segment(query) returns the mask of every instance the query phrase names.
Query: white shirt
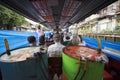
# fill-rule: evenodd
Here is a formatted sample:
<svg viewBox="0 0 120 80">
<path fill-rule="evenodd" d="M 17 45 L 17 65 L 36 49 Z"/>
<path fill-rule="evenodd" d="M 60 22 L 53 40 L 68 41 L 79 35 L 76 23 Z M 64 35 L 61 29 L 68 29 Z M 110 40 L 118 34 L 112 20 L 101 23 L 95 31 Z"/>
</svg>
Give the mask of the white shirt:
<svg viewBox="0 0 120 80">
<path fill-rule="evenodd" d="M 41 30 L 37 30 L 38 37 L 42 36 L 43 34 L 44 36 L 44 32 Z"/>
<path fill-rule="evenodd" d="M 63 48 L 66 46 L 64 46 L 59 42 L 55 42 L 55 44 L 53 44 L 48 47 L 48 53 L 49 57 L 60 57 L 63 51 Z"/>
</svg>

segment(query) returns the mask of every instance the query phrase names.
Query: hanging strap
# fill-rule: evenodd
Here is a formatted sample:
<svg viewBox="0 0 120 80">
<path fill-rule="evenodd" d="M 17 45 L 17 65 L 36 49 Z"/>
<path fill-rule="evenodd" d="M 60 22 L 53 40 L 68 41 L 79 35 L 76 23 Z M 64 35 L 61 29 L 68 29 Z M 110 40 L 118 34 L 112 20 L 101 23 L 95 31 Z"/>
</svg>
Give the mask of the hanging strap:
<svg viewBox="0 0 120 80">
<path fill-rule="evenodd" d="M 80 66 L 82 58 L 81 56 L 79 60 L 78 58 L 78 64 L 79 68 L 78 66 L 78 71 L 74 79 L 75 80 L 79 80 L 77 79 L 80 72 L 81 64 Z M 87 60 L 85 60 L 84 66 L 84 70 L 82 75 L 81 76 L 80 80 L 84 80 L 83 79 L 86 73 L 87 67 Z"/>
<path fill-rule="evenodd" d="M 82 75 L 80 79 L 80 80 L 84 80 L 83 79 L 86 73 L 87 67 L 87 61 L 86 59 L 84 66 L 84 70 Z"/>
<path fill-rule="evenodd" d="M 77 80 L 77 78 L 80 72 L 80 68 L 81 64 L 80 66 L 81 62 L 81 56 L 78 60 L 78 71 L 74 79 L 75 80 Z"/>
</svg>

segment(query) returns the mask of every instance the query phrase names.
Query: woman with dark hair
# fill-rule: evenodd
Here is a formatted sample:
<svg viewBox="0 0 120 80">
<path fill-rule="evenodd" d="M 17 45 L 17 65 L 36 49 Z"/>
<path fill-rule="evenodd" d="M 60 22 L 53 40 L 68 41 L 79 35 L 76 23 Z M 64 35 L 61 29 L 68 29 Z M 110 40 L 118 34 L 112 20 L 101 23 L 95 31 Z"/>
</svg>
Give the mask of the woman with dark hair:
<svg viewBox="0 0 120 80">
<path fill-rule="evenodd" d="M 39 38 L 39 46 L 40 44 L 43 48 L 45 44 L 45 35 L 41 35 Z"/>
</svg>

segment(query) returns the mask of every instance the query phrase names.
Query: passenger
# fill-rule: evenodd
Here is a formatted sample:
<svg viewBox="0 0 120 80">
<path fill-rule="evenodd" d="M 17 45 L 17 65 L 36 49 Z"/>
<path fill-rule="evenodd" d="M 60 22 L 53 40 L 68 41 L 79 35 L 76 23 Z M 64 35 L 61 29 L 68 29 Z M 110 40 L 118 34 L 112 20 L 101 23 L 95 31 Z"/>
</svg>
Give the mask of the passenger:
<svg viewBox="0 0 120 80">
<path fill-rule="evenodd" d="M 82 39 L 81 35 L 79 35 L 75 34 L 74 36 L 73 34 L 72 44 L 75 45 L 85 46 L 86 45 L 84 41 L 82 41 Z"/>
<path fill-rule="evenodd" d="M 65 41 L 62 43 L 64 46 L 68 46 L 73 45 L 71 41 L 70 36 L 65 36 L 65 40 L 64 38 Z"/>
<path fill-rule="evenodd" d="M 48 48 L 48 53 L 49 57 L 60 57 L 62 53 L 62 49 L 66 46 L 63 46 L 60 42 L 60 34 L 57 33 L 53 35 L 53 37 L 55 44 L 50 45 Z"/>
<path fill-rule="evenodd" d="M 78 35 L 80 39 L 80 41 L 79 45 L 81 46 L 85 46 L 86 45 L 85 41 L 82 40 L 82 35 Z"/>
<path fill-rule="evenodd" d="M 27 39 L 30 46 L 36 46 L 36 40 L 35 36 L 28 36 L 28 38 Z"/>
<path fill-rule="evenodd" d="M 40 24 L 37 28 L 37 31 L 36 31 L 38 35 L 38 40 L 39 40 L 38 44 L 41 44 L 40 40 L 41 42 L 40 38 L 42 36 L 43 38 L 44 34 L 45 36 L 44 31 L 42 31 Z"/>
<path fill-rule="evenodd" d="M 49 35 L 49 38 L 46 39 L 46 46 L 48 46 L 52 44 L 54 44 L 53 35 L 51 32 Z"/>
<path fill-rule="evenodd" d="M 73 36 L 72 43 L 74 45 L 79 45 L 80 41 L 80 39 L 78 35 L 74 34 Z"/>
<path fill-rule="evenodd" d="M 53 34 L 50 34 L 49 42 L 50 41 L 52 44 L 54 42 L 53 38 Z"/>
<path fill-rule="evenodd" d="M 64 35 L 62 31 L 61 36 L 61 41 L 59 42 L 63 43 L 64 41 L 63 42 Z"/>
<path fill-rule="evenodd" d="M 63 40 L 66 41 L 66 36 L 69 36 L 71 41 L 73 37 L 73 36 L 71 32 L 67 32 L 69 33 L 65 33 L 64 36 Z"/>
<path fill-rule="evenodd" d="M 45 46 L 45 35 L 41 35 L 39 38 L 39 44 L 43 49 Z"/>
<path fill-rule="evenodd" d="M 42 47 L 43 46 L 39 46 L 36 42 L 36 40 L 35 36 L 28 36 L 27 40 L 28 40 L 29 45 L 33 47 L 32 49 L 35 51 L 33 53 L 35 54 L 32 54 L 28 57 L 25 59 L 31 59 L 35 57 L 39 56 L 40 52 L 45 53 L 47 52 L 47 49 Z"/>
</svg>

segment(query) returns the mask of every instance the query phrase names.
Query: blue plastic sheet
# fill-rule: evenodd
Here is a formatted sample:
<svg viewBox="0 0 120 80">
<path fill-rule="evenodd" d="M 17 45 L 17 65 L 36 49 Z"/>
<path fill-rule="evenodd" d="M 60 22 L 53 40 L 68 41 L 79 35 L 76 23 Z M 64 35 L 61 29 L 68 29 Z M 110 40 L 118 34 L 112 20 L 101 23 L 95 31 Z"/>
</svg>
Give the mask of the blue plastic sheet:
<svg viewBox="0 0 120 80">
<path fill-rule="evenodd" d="M 104 47 L 110 48 L 114 50 L 116 50 L 120 52 L 120 42 L 115 42 L 103 40 L 101 40 L 102 49 L 106 48 Z M 93 38 L 83 37 L 82 37 L 85 42 L 86 42 L 86 46 L 91 47 L 97 49 L 98 49 L 98 45 L 97 40 Z M 104 52 L 107 56 L 115 59 L 119 61 L 120 61 L 120 56 L 115 55 L 110 53 Z"/>
<path fill-rule="evenodd" d="M 101 40 L 102 48 L 102 49 L 106 47 L 114 49 L 120 51 L 120 42 L 115 42 L 103 40 Z M 96 39 L 92 38 L 82 37 L 83 39 L 86 43 L 86 45 L 92 47 L 96 49 L 98 48 L 98 44 Z"/>
<path fill-rule="evenodd" d="M 38 34 L 35 32 L 27 32 L 15 31 L 1 30 L 0 31 L 0 54 L 4 53 L 6 50 L 4 43 L 4 39 L 7 39 L 9 44 L 10 50 L 17 48 L 29 46 L 27 39 L 28 36 L 35 36 L 37 41 L 38 41 Z M 48 36 L 52 33 L 48 31 L 46 32 L 45 33 L 45 37 L 48 38 L 50 37 Z"/>
<path fill-rule="evenodd" d="M 33 35 L 31 36 L 35 36 L 38 41 L 37 33 L 35 32 L 25 32 L 15 31 L 1 30 L 0 31 L 0 54 L 4 53 L 6 50 L 4 42 L 4 39 L 7 39 L 8 41 L 8 45 L 9 43 L 10 50 L 17 48 L 28 46 L 29 46 L 27 39 L 27 37 Z"/>
</svg>

